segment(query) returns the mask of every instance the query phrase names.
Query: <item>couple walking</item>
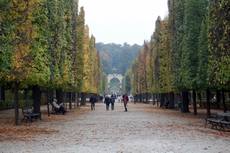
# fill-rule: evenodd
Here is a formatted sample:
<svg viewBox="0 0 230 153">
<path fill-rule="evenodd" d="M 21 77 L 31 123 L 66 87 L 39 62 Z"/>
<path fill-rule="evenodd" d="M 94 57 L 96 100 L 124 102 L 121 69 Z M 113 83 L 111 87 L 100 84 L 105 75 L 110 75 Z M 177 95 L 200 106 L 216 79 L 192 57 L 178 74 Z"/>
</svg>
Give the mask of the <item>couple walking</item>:
<svg viewBox="0 0 230 153">
<path fill-rule="evenodd" d="M 104 102 L 106 105 L 106 110 L 109 110 L 109 106 L 111 102 L 111 110 L 114 110 L 115 96 L 112 94 L 110 98 L 107 94 L 104 101 Z"/>
</svg>

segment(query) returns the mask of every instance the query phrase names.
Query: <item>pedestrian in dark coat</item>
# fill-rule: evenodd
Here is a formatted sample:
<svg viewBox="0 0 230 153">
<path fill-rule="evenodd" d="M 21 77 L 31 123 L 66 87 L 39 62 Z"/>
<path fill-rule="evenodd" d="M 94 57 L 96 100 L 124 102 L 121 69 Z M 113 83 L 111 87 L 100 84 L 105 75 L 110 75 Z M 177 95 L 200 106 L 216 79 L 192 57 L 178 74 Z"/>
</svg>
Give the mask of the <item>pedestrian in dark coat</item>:
<svg viewBox="0 0 230 153">
<path fill-rule="evenodd" d="M 112 93 L 111 98 L 111 110 L 114 110 L 115 97 Z"/>
<path fill-rule="evenodd" d="M 95 110 L 95 103 L 98 101 L 95 94 L 92 94 L 90 98 L 91 108 L 91 110 Z"/>
<path fill-rule="evenodd" d="M 109 106 L 111 102 L 111 100 L 109 96 L 107 94 L 104 101 L 104 102 L 106 105 L 106 110 L 109 110 Z"/>
</svg>

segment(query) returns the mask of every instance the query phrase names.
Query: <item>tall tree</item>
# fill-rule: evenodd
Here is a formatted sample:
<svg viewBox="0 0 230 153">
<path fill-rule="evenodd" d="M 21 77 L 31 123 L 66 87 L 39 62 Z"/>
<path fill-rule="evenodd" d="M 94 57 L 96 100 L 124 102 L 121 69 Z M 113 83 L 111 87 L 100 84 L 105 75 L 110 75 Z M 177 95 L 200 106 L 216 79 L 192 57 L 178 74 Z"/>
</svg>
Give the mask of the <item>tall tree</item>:
<svg viewBox="0 0 230 153">
<path fill-rule="evenodd" d="M 204 0 L 185 0 L 184 25 L 183 45 L 181 63 L 182 70 L 181 74 L 182 78 L 182 88 L 186 90 L 193 90 L 193 94 L 195 97 L 198 88 L 196 79 L 198 63 L 198 45 L 199 37 L 201 29 L 201 24 L 205 17 L 205 16 L 207 5 L 205 5 Z M 193 102 L 195 107 L 194 114 L 195 115 L 197 114 L 196 105 L 196 100 L 194 96 Z"/>
<path fill-rule="evenodd" d="M 11 70 L 12 66 L 12 60 L 11 56 L 13 55 L 13 42 L 14 30 L 12 12 L 9 6 L 8 0 L 4 0 L 0 1 L 0 37 L 1 35 L 0 40 L 0 80 L 6 71 L 7 72 Z"/>
<path fill-rule="evenodd" d="M 197 90 L 197 84 L 196 79 L 198 63 L 198 44 L 199 38 L 198 40 L 200 34 L 202 21 L 204 21 L 207 5 L 205 5 L 204 0 L 186 0 L 185 3 L 184 25 L 183 47 L 181 63 L 182 69 L 182 74 L 181 72 L 182 78 L 182 85 L 183 83 L 185 89 L 188 89 Z"/>
<path fill-rule="evenodd" d="M 229 26 L 230 28 L 230 17 L 229 19 L 230 14 L 229 10 L 230 6 L 230 1 L 228 0 L 216 1 L 218 0 L 212 0 L 210 3 L 209 13 L 208 28 L 208 49 L 210 53 L 209 64 L 208 69 L 210 76 L 210 83 L 213 87 L 217 87 L 219 89 L 227 89 L 229 88 L 230 78 L 230 69 L 229 65 L 230 57 L 230 41 L 229 37 L 230 33 Z"/>
<path fill-rule="evenodd" d="M 160 59 L 159 52 L 160 54 L 160 45 L 161 39 L 160 41 L 161 37 L 160 39 L 161 32 L 160 34 L 160 29 L 162 22 L 160 17 L 158 17 L 155 23 L 155 30 L 152 37 L 152 43 L 153 41 L 152 46 L 153 44 L 152 49 L 153 47 L 152 56 L 152 63 L 153 79 L 153 90 L 154 88 L 153 92 L 155 93 L 159 93 L 161 92 L 160 89 Z"/>
<path fill-rule="evenodd" d="M 181 71 L 181 62 L 182 54 L 183 40 L 184 28 L 183 30 L 184 18 L 184 8 L 185 0 L 173 0 L 174 1 L 170 3 L 174 6 L 171 6 L 172 10 L 169 12 L 172 13 L 173 19 L 172 23 L 174 23 L 174 25 L 171 25 L 173 29 L 174 27 L 173 35 L 174 40 L 173 43 L 173 55 L 174 59 L 173 76 L 173 84 L 174 88 L 178 89 L 182 89 L 183 85 L 181 81 L 182 80 Z"/>
<path fill-rule="evenodd" d="M 83 6 L 82 8 L 81 6 L 79 15 L 77 17 L 76 40 L 77 50 L 75 59 L 76 58 L 73 64 L 74 64 L 75 74 L 76 88 L 79 93 L 82 90 L 84 82 L 83 78 L 84 76 L 84 63 L 85 65 L 84 58 L 85 57 L 84 54 L 85 54 L 84 51 L 85 31 L 85 12 Z"/>
<path fill-rule="evenodd" d="M 213 0 L 210 3 L 209 11 L 208 30 L 208 49 L 210 53 L 209 64 L 208 69 L 209 79 L 211 87 L 215 87 L 218 90 L 222 89 L 223 103 L 224 110 L 226 113 L 227 109 L 225 103 L 224 92 L 226 89 L 229 90 L 230 76 L 230 69 L 229 65 L 230 57 L 230 40 L 229 38 L 230 32 L 229 28 L 230 24 L 229 11 L 230 5 L 230 1 L 226 0 L 219 1 Z"/>
<path fill-rule="evenodd" d="M 89 29 L 87 25 L 85 26 L 84 35 L 84 55 L 83 53 L 84 57 L 84 66 L 83 77 L 84 75 L 83 80 L 84 82 L 82 92 L 85 93 L 90 92 L 91 84 L 91 69 L 90 65 L 91 67 L 90 54 L 90 49 L 89 45 L 90 41 L 89 34 Z"/>
</svg>

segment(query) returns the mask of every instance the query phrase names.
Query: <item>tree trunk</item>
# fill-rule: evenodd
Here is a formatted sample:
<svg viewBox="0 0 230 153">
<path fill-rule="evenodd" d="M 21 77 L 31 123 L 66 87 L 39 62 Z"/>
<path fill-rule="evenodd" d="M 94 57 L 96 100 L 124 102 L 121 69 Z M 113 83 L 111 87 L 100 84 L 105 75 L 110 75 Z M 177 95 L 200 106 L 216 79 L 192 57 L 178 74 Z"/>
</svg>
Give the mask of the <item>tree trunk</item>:
<svg viewBox="0 0 230 153">
<path fill-rule="evenodd" d="M 184 113 L 188 113 L 189 111 L 189 106 L 188 108 L 189 104 L 188 91 L 182 91 L 182 104 L 181 102 L 182 106 L 181 104 L 182 108 L 181 111 Z"/>
<path fill-rule="evenodd" d="M 169 95 L 169 100 L 170 104 L 169 102 L 169 107 L 170 109 L 174 109 L 174 104 L 175 106 L 174 99 L 174 92 L 171 92 L 167 95 Z"/>
<path fill-rule="evenodd" d="M 15 109 L 15 125 L 20 125 L 19 118 L 19 110 L 18 95 L 19 83 L 15 83 L 14 93 L 14 97 Z"/>
<path fill-rule="evenodd" d="M 58 101 L 58 103 L 63 103 L 64 101 L 64 94 L 62 89 L 57 89 L 56 92 L 56 97 Z"/>
<path fill-rule="evenodd" d="M 160 100 L 160 107 L 163 107 L 165 100 L 164 101 L 165 97 L 165 94 L 163 93 L 161 94 L 159 95 L 161 95 Z"/>
<path fill-rule="evenodd" d="M 142 102 L 142 94 L 139 94 L 139 101 Z"/>
<path fill-rule="evenodd" d="M 207 118 L 210 118 L 211 117 L 210 106 L 210 93 L 209 89 L 206 90 L 207 104 Z"/>
<path fill-rule="evenodd" d="M 34 109 L 34 112 L 40 112 L 41 98 L 41 92 L 39 86 L 33 86 L 32 91 L 33 91 L 32 96 L 34 103 L 34 107 L 33 105 Z"/>
<path fill-rule="evenodd" d="M 49 90 L 48 87 L 46 93 L 47 91 L 46 95 L 47 105 L 48 116 L 50 116 L 50 112 L 49 105 L 51 100 L 49 100 Z"/>
<path fill-rule="evenodd" d="M 25 106 L 28 106 L 29 105 L 28 98 L 29 89 L 25 89 L 24 92 L 25 92 L 24 95 L 24 100 L 26 101 Z"/>
<path fill-rule="evenodd" d="M 148 93 L 145 94 L 146 100 L 146 104 L 150 103 L 149 102 L 148 99 Z"/>
<path fill-rule="evenodd" d="M 196 99 L 196 93 L 194 89 L 193 91 L 193 95 L 192 93 L 193 97 L 193 105 L 194 111 L 194 115 L 197 115 L 197 108 L 196 104 L 197 106 Z"/>
<path fill-rule="evenodd" d="M 28 97 L 29 89 L 28 88 L 24 90 L 25 94 L 24 92 L 24 101 L 25 99 L 27 103 L 28 100 Z"/>
<path fill-rule="evenodd" d="M 175 98 L 177 106 L 178 107 L 178 103 L 182 104 L 180 103 L 182 103 L 181 93 L 176 93 L 175 96 Z M 181 106 L 181 105 L 180 104 L 180 106 Z M 178 109 L 179 109 L 180 108 L 178 108 Z"/>
<path fill-rule="evenodd" d="M 222 89 L 222 96 L 223 104 L 224 112 L 227 112 L 227 109 L 225 100 L 225 96 L 224 89 Z"/>
<path fill-rule="evenodd" d="M 81 93 L 81 105 L 86 105 L 86 93 Z"/>
<path fill-rule="evenodd" d="M 67 100 L 68 102 L 67 93 L 66 91 L 63 91 L 63 97 L 64 101 L 63 102 L 65 106 L 64 106 L 67 110 Z"/>
<path fill-rule="evenodd" d="M 69 92 L 69 108 L 71 111 L 72 107 L 72 92 Z"/>
<path fill-rule="evenodd" d="M 158 107 L 159 105 L 159 100 L 160 96 L 159 98 L 160 94 L 156 94 L 157 104 Z"/>
<path fill-rule="evenodd" d="M 52 101 L 54 97 L 57 97 L 53 95 L 55 94 L 54 93 L 53 89 L 49 89 L 49 102 L 51 102 Z"/>
<path fill-rule="evenodd" d="M 216 90 L 216 109 L 220 109 L 220 103 L 221 95 L 220 90 Z"/>
<path fill-rule="evenodd" d="M 3 86 L 0 86 L 0 100 L 5 100 L 5 90 Z"/>
<path fill-rule="evenodd" d="M 80 98 L 79 100 L 80 96 L 80 95 L 79 91 L 76 95 L 77 107 L 80 107 Z"/>
<path fill-rule="evenodd" d="M 153 99 L 152 104 L 155 105 L 155 101 L 156 97 L 155 95 L 157 94 L 153 94 L 152 97 L 152 101 Z"/>
<path fill-rule="evenodd" d="M 201 93 L 197 93 L 197 96 L 199 100 L 199 106 L 201 109 Z"/>
</svg>

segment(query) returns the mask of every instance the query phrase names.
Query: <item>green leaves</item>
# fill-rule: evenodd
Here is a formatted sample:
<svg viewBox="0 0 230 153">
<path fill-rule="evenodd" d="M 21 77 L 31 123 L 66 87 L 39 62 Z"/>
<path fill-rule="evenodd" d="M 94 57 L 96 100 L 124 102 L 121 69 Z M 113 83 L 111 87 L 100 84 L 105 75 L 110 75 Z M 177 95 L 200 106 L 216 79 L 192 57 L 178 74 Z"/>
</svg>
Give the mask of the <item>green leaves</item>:
<svg viewBox="0 0 230 153">
<path fill-rule="evenodd" d="M 221 88 L 229 88 L 228 85 L 230 81 L 230 76 L 229 57 L 230 53 L 229 50 L 230 42 L 229 38 L 230 32 L 229 28 L 230 26 L 229 10 L 230 6 L 230 2 L 228 0 L 225 0 L 221 1 L 211 1 L 209 11 L 208 41 L 208 49 L 210 53 L 209 67 L 208 67 L 210 75 L 209 79 L 212 86 L 215 86 L 220 89 Z"/>
<path fill-rule="evenodd" d="M 102 73 L 100 60 L 94 47 L 95 37 L 90 47 L 85 41 L 88 36 L 85 32 L 84 14 L 84 10 L 82 7 L 80 14 L 78 16 L 78 0 L 47 0 L 19 1 L 5 0 L 0 2 L 0 78 L 2 82 L 20 82 L 24 85 L 34 85 L 50 87 L 54 89 L 57 88 L 69 89 L 80 92 L 82 92 L 84 71 L 84 58 L 85 54 L 92 57 L 95 56 L 96 58 L 90 66 L 94 67 L 93 72 Z M 95 87 L 93 91 L 97 91 L 97 88 L 101 88 L 102 83 L 102 74 L 97 74 L 94 80 Z M 93 54 L 88 54 L 84 51 L 91 49 Z"/>
</svg>

